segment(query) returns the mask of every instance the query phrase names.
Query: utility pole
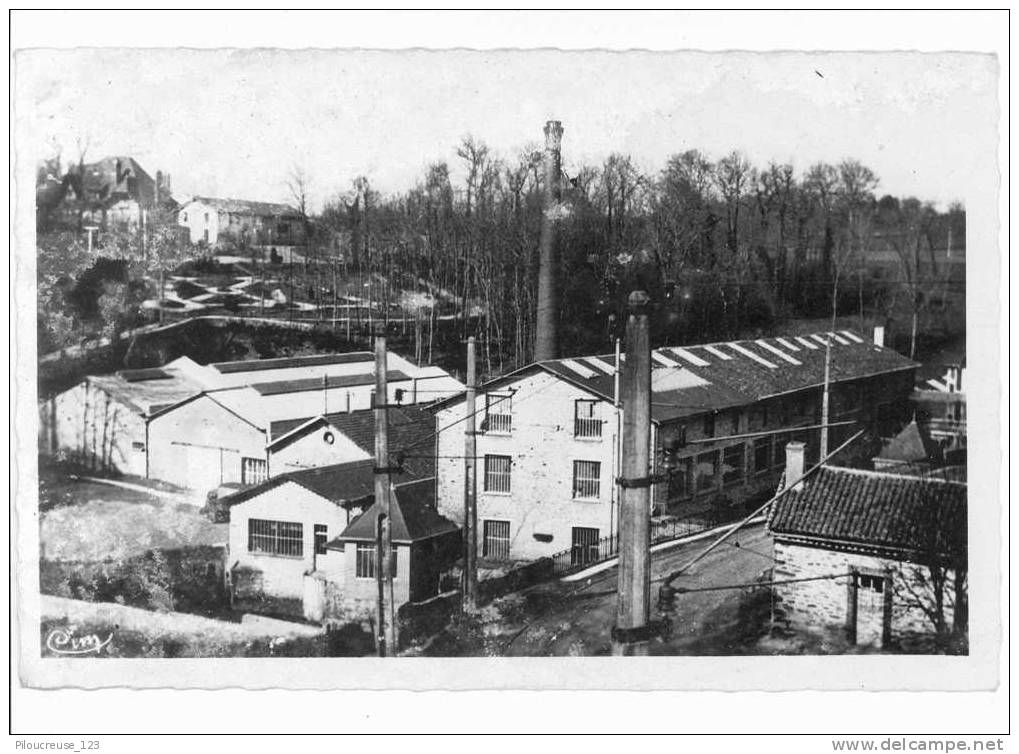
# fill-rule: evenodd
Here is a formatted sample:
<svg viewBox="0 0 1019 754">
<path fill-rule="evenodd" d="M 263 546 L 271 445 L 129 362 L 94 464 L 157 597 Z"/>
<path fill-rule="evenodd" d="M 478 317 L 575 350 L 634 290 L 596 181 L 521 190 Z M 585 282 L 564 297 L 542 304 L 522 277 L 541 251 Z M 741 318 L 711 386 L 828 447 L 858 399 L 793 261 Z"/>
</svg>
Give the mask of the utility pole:
<svg viewBox="0 0 1019 754">
<path fill-rule="evenodd" d="M 374 485 L 375 501 L 380 505 L 376 529 L 376 573 L 378 585 L 378 636 L 379 656 L 397 652 L 397 633 L 393 586 L 391 524 L 392 490 L 391 474 L 393 470 L 389 464 L 388 433 L 388 402 L 386 341 L 383 329 L 379 328 L 375 341 L 376 390 L 374 400 L 375 422 L 375 454 Z"/>
<path fill-rule="evenodd" d="M 829 433 L 828 429 L 830 410 L 830 378 L 831 356 L 831 340 L 829 335 L 826 341 L 825 363 L 821 413 L 820 445 L 819 456 L 821 458 L 828 456 L 829 438 Z"/>
<path fill-rule="evenodd" d="M 643 291 L 633 291 L 628 299 L 630 312 L 626 326 L 626 356 L 623 374 L 623 400 L 622 475 L 617 481 L 620 488 L 618 593 L 616 624 L 612 631 L 614 655 L 627 656 L 646 655 L 649 637 L 650 569 L 650 495 L 652 480 L 650 473 L 651 361 L 648 313 L 649 296 Z"/>
<path fill-rule="evenodd" d="M 464 612 L 472 612 L 476 609 L 478 584 L 477 573 L 477 492 L 476 469 L 476 365 L 475 338 L 470 336 L 467 343 L 466 419 L 465 436 L 465 492 L 464 545 L 465 549 L 463 606 Z"/>
<path fill-rule="evenodd" d="M 561 146 L 563 127 L 560 121 L 548 121 L 544 129 L 545 138 L 544 167 L 544 194 L 539 246 L 540 250 L 538 292 L 536 316 L 535 361 L 558 359 L 558 270 L 557 227 L 561 210 Z"/>
</svg>

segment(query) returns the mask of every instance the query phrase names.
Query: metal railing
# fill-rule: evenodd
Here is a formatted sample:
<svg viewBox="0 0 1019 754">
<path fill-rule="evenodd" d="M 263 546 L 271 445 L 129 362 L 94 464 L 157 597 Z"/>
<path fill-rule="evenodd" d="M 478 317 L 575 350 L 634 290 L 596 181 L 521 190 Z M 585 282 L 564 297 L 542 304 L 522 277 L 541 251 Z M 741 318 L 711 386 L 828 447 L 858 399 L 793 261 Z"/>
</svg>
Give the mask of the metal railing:
<svg viewBox="0 0 1019 754">
<path fill-rule="evenodd" d="M 602 435 L 602 426 L 603 422 L 599 419 L 591 418 L 575 418 L 575 429 L 574 436 L 580 438 L 600 438 Z"/>
<path fill-rule="evenodd" d="M 552 573 L 556 577 L 561 577 L 615 557 L 618 553 L 618 535 L 614 534 L 591 543 L 577 543 L 568 549 L 550 556 L 553 563 Z M 685 518 L 670 517 L 652 521 L 650 529 L 650 540 L 652 545 L 704 532 L 721 525 L 739 520 L 742 509 L 732 511 L 732 515 L 704 515 Z"/>
<path fill-rule="evenodd" d="M 485 419 L 484 428 L 486 432 L 497 434 L 507 434 L 511 433 L 512 427 L 512 414 L 489 413 Z"/>
</svg>

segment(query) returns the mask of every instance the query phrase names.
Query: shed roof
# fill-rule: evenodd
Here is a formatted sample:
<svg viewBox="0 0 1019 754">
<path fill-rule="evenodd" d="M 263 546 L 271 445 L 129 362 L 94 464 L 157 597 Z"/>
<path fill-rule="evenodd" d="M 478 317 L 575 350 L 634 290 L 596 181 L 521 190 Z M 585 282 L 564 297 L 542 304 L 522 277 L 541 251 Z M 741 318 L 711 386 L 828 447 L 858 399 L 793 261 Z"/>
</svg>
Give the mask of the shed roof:
<svg viewBox="0 0 1019 754">
<path fill-rule="evenodd" d="M 135 412 L 144 416 L 150 416 L 171 405 L 176 404 L 203 391 L 208 385 L 201 375 L 201 367 L 187 357 L 181 357 L 160 368 L 125 370 L 109 375 L 94 375 L 86 378 L 89 383 L 104 391 L 113 399 Z"/>
<path fill-rule="evenodd" d="M 439 514 L 434 506 L 434 479 L 424 479 L 395 486 L 391 514 L 390 537 L 394 543 L 410 544 L 434 537 L 456 532 L 460 529 L 452 522 Z M 375 501 L 372 506 L 354 519 L 333 542 L 360 541 L 374 542 L 376 538 L 376 521 L 381 512 L 381 504 Z"/>
<path fill-rule="evenodd" d="M 879 550 L 893 550 L 914 553 L 933 550 L 964 557 L 966 548 L 967 486 L 962 483 L 930 478 L 825 466 L 818 470 L 800 490 L 787 492 L 774 502 L 768 526 L 776 538 L 806 538 L 822 544 L 848 544 Z"/>
</svg>

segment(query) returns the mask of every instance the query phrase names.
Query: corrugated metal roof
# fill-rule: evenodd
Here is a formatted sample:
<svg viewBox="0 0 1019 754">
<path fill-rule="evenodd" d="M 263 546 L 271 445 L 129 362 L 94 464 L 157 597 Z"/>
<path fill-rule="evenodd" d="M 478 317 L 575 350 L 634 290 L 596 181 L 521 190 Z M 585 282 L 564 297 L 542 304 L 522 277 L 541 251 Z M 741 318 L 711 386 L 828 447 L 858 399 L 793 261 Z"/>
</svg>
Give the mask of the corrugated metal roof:
<svg viewBox="0 0 1019 754">
<path fill-rule="evenodd" d="M 275 358 L 267 359 L 214 363 L 209 366 L 223 374 L 318 366 L 323 366 L 352 363 L 374 362 L 374 355 L 370 352 L 353 352 L 347 353 Z"/>
<path fill-rule="evenodd" d="M 823 466 L 798 491 L 786 493 L 774 503 L 768 526 L 778 540 L 784 535 L 856 545 L 912 551 L 940 551 L 947 554 L 964 554 L 966 547 L 966 528 L 967 488 L 965 484 L 920 477 Z"/>
<path fill-rule="evenodd" d="M 661 390 L 653 387 L 652 414 L 654 421 L 664 422 L 699 413 L 750 404 L 769 397 L 821 386 L 824 380 L 826 349 L 812 341 L 797 337 L 795 356 L 779 359 L 774 350 L 791 351 L 789 338 L 771 338 L 658 349 L 670 362 L 683 362 L 677 367 L 666 366 L 656 359 L 652 374 L 672 371 L 692 375 L 686 386 L 674 387 L 674 381 L 658 379 Z M 831 339 L 831 379 L 833 383 L 845 382 L 886 373 L 917 368 L 917 364 L 889 348 L 880 347 L 862 338 L 853 339 L 845 336 L 840 343 Z M 525 371 L 540 369 L 556 375 L 608 401 L 614 397 L 615 376 L 602 370 L 586 378 L 569 364 L 585 362 L 581 356 L 571 359 L 539 362 L 494 380 L 482 387 L 486 390 L 495 389 Z M 589 357 L 589 363 L 615 364 L 614 354 Z M 463 394 L 438 402 L 438 407 L 462 398 Z"/>
<path fill-rule="evenodd" d="M 322 390 L 324 385 L 327 388 L 342 388 L 374 384 L 375 380 L 374 372 L 351 375 L 336 375 L 259 383 L 254 383 L 249 386 L 264 396 L 318 390 Z M 411 380 L 410 376 L 401 371 L 393 370 L 387 372 L 387 381 L 391 382 Z"/>
</svg>

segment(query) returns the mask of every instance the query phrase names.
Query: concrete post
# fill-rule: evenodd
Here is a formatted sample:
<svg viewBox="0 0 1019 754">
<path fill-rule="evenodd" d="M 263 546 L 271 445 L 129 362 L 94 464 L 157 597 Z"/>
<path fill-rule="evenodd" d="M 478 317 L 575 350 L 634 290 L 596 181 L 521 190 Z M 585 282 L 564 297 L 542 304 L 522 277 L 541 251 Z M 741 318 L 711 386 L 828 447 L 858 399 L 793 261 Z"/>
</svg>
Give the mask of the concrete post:
<svg viewBox="0 0 1019 754">
<path fill-rule="evenodd" d="M 393 654 L 397 651 L 397 643 L 392 565 L 391 518 L 392 488 L 388 446 L 388 399 L 386 338 L 381 326 L 375 340 L 375 359 L 376 383 L 374 407 L 375 419 L 375 456 L 374 485 L 375 501 L 379 503 L 378 546 L 376 561 L 376 572 L 379 585 L 379 614 L 380 636 L 384 641 L 380 645 L 380 656 L 384 656 L 387 651 Z M 388 601 L 388 611 L 383 607 Z"/>
<path fill-rule="evenodd" d="M 644 291 L 634 291 L 629 298 L 630 313 L 626 327 L 626 356 L 623 375 L 623 406 L 622 475 L 620 480 L 618 598 L 613 653 L 617 655 L 642 655 L 647 653 L 647 641 L 636 639 L 634 632 L 647 627 L 649 616 L 650 588 L 650 477 L 651 359 L 647 305 L 650 300 Z"/>
</svg>

